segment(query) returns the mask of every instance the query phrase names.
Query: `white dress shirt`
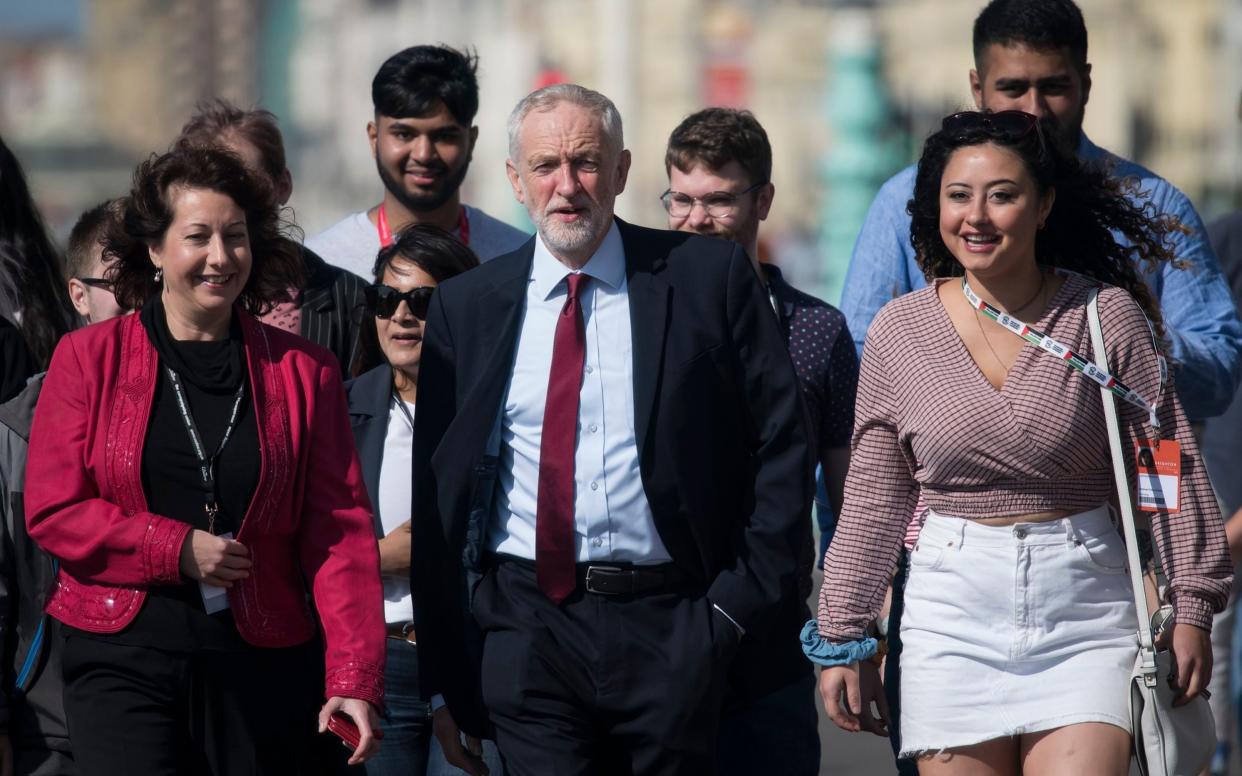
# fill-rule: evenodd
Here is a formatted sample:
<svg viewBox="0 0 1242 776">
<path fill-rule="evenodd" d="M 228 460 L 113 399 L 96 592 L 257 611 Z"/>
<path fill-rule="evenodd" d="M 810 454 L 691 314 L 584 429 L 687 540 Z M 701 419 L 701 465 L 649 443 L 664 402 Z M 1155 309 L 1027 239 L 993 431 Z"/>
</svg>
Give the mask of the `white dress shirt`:
<svg viewBox="0 0 1242 776">
<path fill-rule="evenodd" d="M 574 523 L 577 562 L 626 561 L 641 564 L 663 563 L 672 560 L 658 534 L 642 483 L 634 425 L 633 366 L 630 311 L 623 245 L 615 222 L 597 251 L 580 271 L 591 278 L 581 287 L 580 302 L 585 328 L 585 355 L 575 451 Z M 541 238 L 537 238 L 515 357 L 500 421 L 499 487 L 493 521 L 488 534 L 488 546 L 496 552 L 535 560 L 540 444 L 556 327 L 567 293 L 566 276 L 572 272 L 551 255 Z"/>
<path fill-rule="evenodd" d="M 410 519 L 412 494 L 411 481 L 414 404 L 404 402 L 395 395 L 390 400 L 387 429 L 378 485 L 378 505 L 381 525 L 385 536 Z M 382 577 L 385 617 L 388 624 L 413 622 L 413 609 L 409 574 Z"/>
</svg>

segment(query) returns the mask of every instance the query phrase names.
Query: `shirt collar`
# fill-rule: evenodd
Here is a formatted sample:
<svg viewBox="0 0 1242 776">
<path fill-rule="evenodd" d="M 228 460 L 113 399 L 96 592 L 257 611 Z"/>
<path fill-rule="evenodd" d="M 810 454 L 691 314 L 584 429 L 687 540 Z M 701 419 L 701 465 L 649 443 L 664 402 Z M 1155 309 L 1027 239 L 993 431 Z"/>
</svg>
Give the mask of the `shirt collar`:
<svg viewBox="0 0 1242 776">
<path fill-rule="evenodd" d="M 1107 152 L 1096 145 L 1090 140 L 1084 132 L 1080 132 L 1080 137 L 1077 150 L 1077 155 L 1080 160 L 1087 161 L 1094 161 L 1106 155 Z"/>
<path fill-rule="evenodd" d="M 616 289 L 621 288 L 625 280 L 625 262 L 623 244 L 615 219 L 601 244 L 580 271 Z M 534 251 L 530 281 L 538 298 L 546 300 L 571 271 L 553 256 L 545 244 L 541 235 L 537 235 Z"/>
</svg>

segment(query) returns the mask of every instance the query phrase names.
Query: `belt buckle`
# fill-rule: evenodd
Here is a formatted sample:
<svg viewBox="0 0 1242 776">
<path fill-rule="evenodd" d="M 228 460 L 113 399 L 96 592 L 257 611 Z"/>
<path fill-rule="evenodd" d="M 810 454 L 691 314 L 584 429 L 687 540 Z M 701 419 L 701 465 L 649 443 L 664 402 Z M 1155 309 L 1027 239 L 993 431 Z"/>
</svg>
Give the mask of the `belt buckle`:
<svg viewBox="0 0 1242 776">
<path fill-rule="evenodd" d="M 605 578 L 615 578 L 623 573 L 623 569 L 614 566 L 594 565 L 587 566 L 587 568 L 584 580 L 586 591 L 601 595 L 620 595 L 622 591 L 599 589 L 593 588 L 593 577 L 595 577 L 602 583 Z"/>
</svg>

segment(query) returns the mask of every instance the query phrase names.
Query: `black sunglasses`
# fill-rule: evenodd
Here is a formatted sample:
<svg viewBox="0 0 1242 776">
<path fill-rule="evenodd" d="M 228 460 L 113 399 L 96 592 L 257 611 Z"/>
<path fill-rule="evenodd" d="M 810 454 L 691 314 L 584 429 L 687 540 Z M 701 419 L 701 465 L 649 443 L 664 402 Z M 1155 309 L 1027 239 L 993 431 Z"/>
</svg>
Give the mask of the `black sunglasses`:
<svg viewBox="0 0 1242 776">
<path fill-rule="evenodd" d="M 1015 140 L 1023 138 L 1037 126 L 1039 120 L 1033 115 L 1019 110 L 1007 110 L 999 112 L 971 111 L 958 112 L 944 118 L 941 130 L 959 139 L 968 133 L 981 130 L 1005 137 L 1006 139 Z"/>
<path fill-rule="evenodd" d="M 86 286 L 107 290 L 112 290 L 114 284 L 113 282 L 103 278 L 87 277 L 79 277 L 78 280 Z"/>
<path fill-rule="evenodd" d="M 412 314 L 420 320 L 425 321 L 434 287 L 417 287 L 404 292 L 384 284 L 375 284 L 365 288 L 364 293 L 366 306 L 376 317 L 386 319 L 392 317 L 396 312 L 402 301 L 406 302 Z"/>
</svg>

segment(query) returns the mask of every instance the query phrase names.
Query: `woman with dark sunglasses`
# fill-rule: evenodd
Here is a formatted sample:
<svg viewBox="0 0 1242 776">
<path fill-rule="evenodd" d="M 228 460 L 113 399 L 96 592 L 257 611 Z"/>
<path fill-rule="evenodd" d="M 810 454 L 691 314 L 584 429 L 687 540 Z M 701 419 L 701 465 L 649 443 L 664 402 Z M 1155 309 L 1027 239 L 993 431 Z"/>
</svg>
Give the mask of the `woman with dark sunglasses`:
<svg viewBox="0 0 1242 776">
<path fill-rule="evenodd" d="M 374 509 L 374 528 L 378 539 L 386 621 L 388 630 L 384 727 L 386 738 L 380 754 L 366 763 L 369 776 L 397 774 L 422 776 L 439 757 L 432 749 L 432 724 L 448 758 L 466 763 L 473 773 L 485 773 L 476 746 L 463 747 L 446 706 L 435 710 L 434 720 L 428 705 L 420 699 L 414 609 L 409 586 L 411 543 L 410 517 L 412 489 L 410 479 L 414 421 L 424 323 L 432 293 L 439 283 L 479 265 L 476 254 L 448 233 L 433 226 L 413 225 L 401 231 L 393 243 L 381 249 L 374 264 L 375 284 L 365 289 L 365 316 L 360 334 L 360 353 L 352 371 L 356 377 L 346 384 L 351 422 L 361 461 L 365 483 Z"/>
<path fill-rule="evenodd" d="M 1228 597 L 1232 573 L 1220 515 L 1186 417 L 1162 366 L 1164 330 L 1159 308 L 1135 265 L 1176 261 L 1164 238 L 1180 226 L 1130 203 L 1123 183 L 1062 154 L 1044 139 L 1034 115 L 1010 112 L 953 114 L 925 143 L 910 204 L 912 241 L 929 286 L 886 304 L 869 329 L 861 367 L 852 462 L 839 527 L 827 554 L 818 615 L 803 631 L 804 652 L 823 667 L 820 690 L 830 717 L 843 729 L 886 735 L 887 713 L 877 674 L 878 646 L 870 628 L 884 598 L 903 536 L 920 496 L 929 508 L 911 553 L 899 634 L 902 647 L 900 746 L 902 756 L 916 758 L 920 774 L 1127 774 L 1130 760 L 1129 678 L 1136 658 L 1138 625 L 1127 570 L 1126 547 L 1109 512 L 1116 488 L 1099 384 L 1086 376 L 1093 354 L 1087 308 L 1089 293 L 1098 291 L 1099 316 L 1112 377 L 1129 389 L 1117 404 L 1131 492 L 1136 482 L 1136 443 L 1159 438 L 1181 464 L 1178 510 L 1154 503 L 1149 515 L 1175 615 L 1161 639 L 1173 654 L 1182 704 L 1201 693 L 1211 675 L 1210 627 Z"/>
</svg>

